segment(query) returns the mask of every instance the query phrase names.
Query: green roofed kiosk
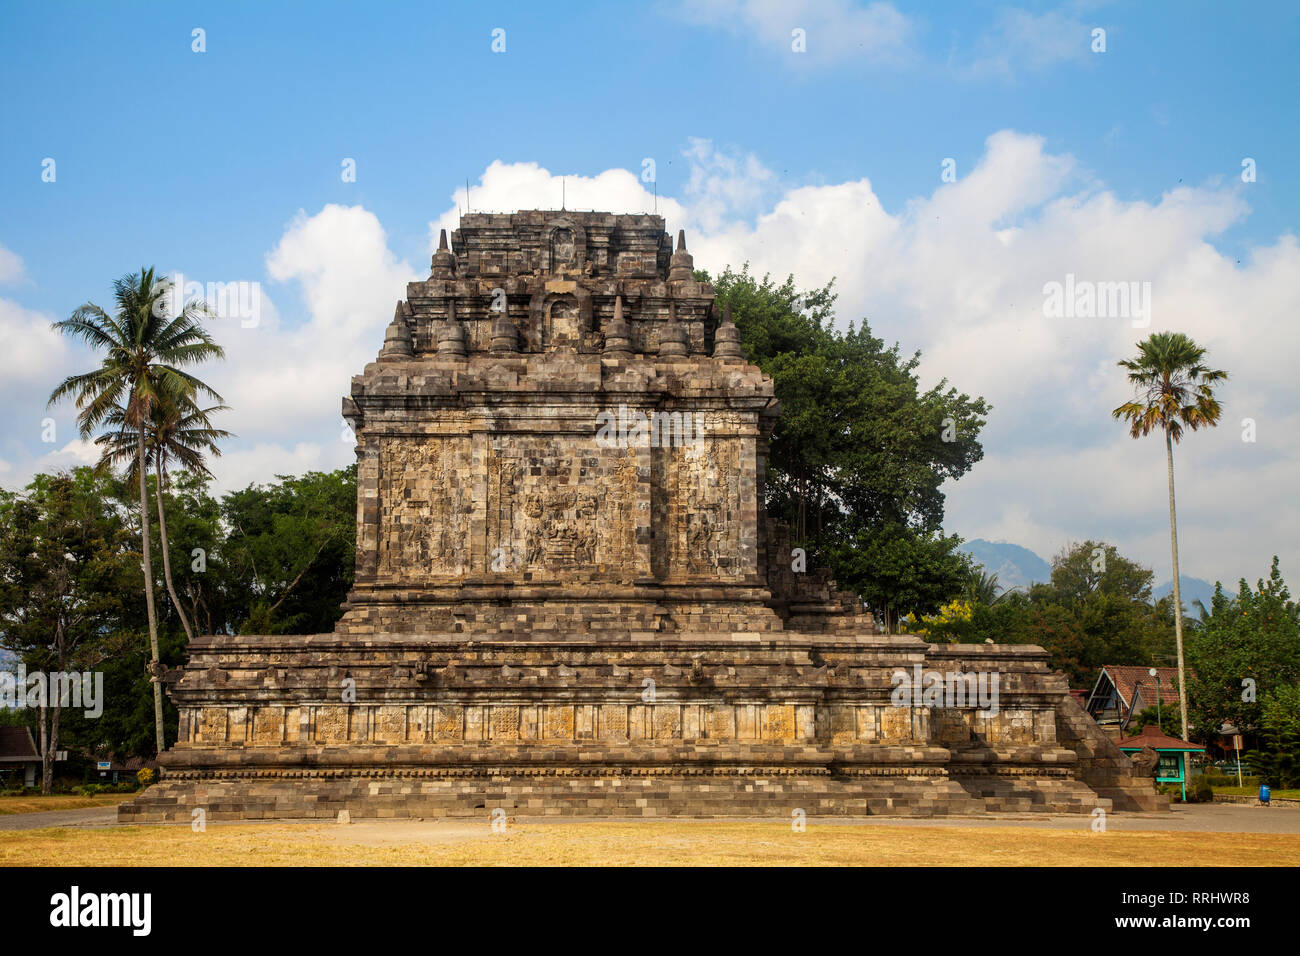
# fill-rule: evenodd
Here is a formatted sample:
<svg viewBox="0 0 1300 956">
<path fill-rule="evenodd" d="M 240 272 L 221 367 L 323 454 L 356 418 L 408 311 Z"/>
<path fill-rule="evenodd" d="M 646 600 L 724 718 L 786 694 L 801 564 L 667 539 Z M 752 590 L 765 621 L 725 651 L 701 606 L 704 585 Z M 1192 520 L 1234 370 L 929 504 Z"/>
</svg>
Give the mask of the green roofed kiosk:
<svg viewBox="0 0 1300 956">
<path fill-rule="evenodd" d="M 1174 737 L 1166 736 L 1155 725 L 1147 725 L 1139 735 L 1123 739 L 1119 744 L 1121 751 L 1132 756 L 1148 745 L 1157 752 L 1159 759 L 1156 769 L 1156 780 L 1160 783 L 1173 782 L 1180 783 L 1183 801 L 1186 802 L 1186 755 L 1193 752 L 1204 753 L 1205 748 Z"/>
</svg>

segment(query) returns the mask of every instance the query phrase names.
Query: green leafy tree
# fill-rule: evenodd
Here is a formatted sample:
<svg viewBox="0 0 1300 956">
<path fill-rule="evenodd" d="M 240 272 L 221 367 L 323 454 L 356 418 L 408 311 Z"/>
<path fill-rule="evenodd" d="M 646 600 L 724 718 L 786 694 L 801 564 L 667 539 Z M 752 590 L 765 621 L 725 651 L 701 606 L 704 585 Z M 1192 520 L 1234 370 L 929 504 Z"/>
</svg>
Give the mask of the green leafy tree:
<svg viewBox="0 0 1300 956">
<path fill-rule="evenodd" d="M 968 565 L 954 551 L 960 539 L 942 534 L 943 482 L 960 478 L 983 456 L 978 437 L 989 409 L 982 399 L 972 399 L 944 382 L 926 391 L 918 383 L 919 352 L 907 358 L 872 335 L 866 324 L 841 332 L 834 329 L 834 285 L 800 293 L 791 276 L 779 285 L 768 276 L 756 278 L 745 268 L 738 272 L 729 268 L 713 280 L 720 305 L 730 305 L 746 357 L 772 378 L 782 412 L 773 434 L 764 494 L 768 514 L 787 520 L 795 543 L 828 566 L 841 585 L 857 591 L 891 630 L 904 615 L 930 613 L 961 592 Z"/>
<path fill-rule="evenodd" d="M 826 554 L 840 584 L 857 592 L 876 612 L 885 632 L 894 633 L 902 617 L 932 614 L 954 595 L 959 594 L 970 570 L 963 554 L 956 550 L 961 541 L 958 537 L 920 531 L 905 525 L 894 524 L 841 532 L 826 549 Z"/>
<path fill-rule="evenodd" d="M 1215 733 L 1227 722 L 1246 734 L 1258 732 L 1263 724 L 1263 700 L 1267 694 L 1300 682 L 1300 607 L 1290 596 L 1275 555 L 1268 579 L 1258 581 L 1254 590 L 1242 579 L 1236 596 L 1230 598 L 1219 582 L 1200 626 L 1188 633 L 1188 655 L 1192 673 L 1188 681 L 1192 706 L 1191 719 L 1200 730 L 1200 736 Z"/>
<path fill-rule="evenodd" d="M 1121 360 L 1118 364 L 1129 371 L 1128 377 L 1136 392 L 1136 398 L 1117 407 L 1112 417 L 1128 422 L 1132 438 L 1144 437 L 1155 431 L 1163 432 L 1166 448 L 1171 541 L 1173 595 L 1182 738 L 1187 739 L 1187 702 L 1174 483 L 1173 445 L 1181 440 L 1185 429 L 1196 430 L 1217 425 L 1222 410 L 1213 390 L 1214 384 L 1228 379 L 1226 371 L 1212 369 L 1202 362 L 1206 351 L 1183 333 L 1159 332 L 1136 344 L 1139 352 L 1135 359 Z"/>
<path fill-rule="evenodd" d="M 356 520 L 356 471 L 354 467 L 330 473 L 313 472 L 300 477 L 279 476 L 276 484 L 250 487 L 223 497 L 224 520 L 231 531 L 219 555 L 229 570 L 231 583 L 248 595 L 241 630 L 246 633 L 316 633 L 330 630 L 341 614 L 341 606 L 352 583 L 354 571 Z"/>
<path fill-rule="evenodd" d="M 235 632 L 239 629 L 241 608 L 246 610 L 247 600 L 238 593 L 241 583 L 233 579 L 227 566 L 220 558 L 231 530 L 225 520 L 221 502 L 209 493 L 209 475 L 182 471 L 171 475 L 164 494 L 170 518 L 168 543 L 176 590 L 195 629 L 207 634 Z"/>
<path fill-rule="evenodd" d="M 1152 602 L 1153 571 L 1122 556 L 1114 546 L 1089 539 L 1066 547 L 1053 559 L 1050 580 L 1031 588 L 1031 601 L 1039 615 L 1038 628 L 1045 633 L 1044 645 L 1053 655 L 1053 664 L 1067 672 L 1076 686 L 1088 686 L 1100 667 L 1108 663 L 1135 663 L 1149 666 L 1165 664 L 1173 648 L 1169 602 Z M 1059 632 L 1053 635 L 1050 621 L 1062 626 Z"/>
<path fill-rule="evenodd" d="M 128 547 L 129 538 L 120 513 L 114 508 L 111 479 L 86 467 L 73 472 L 37 476 L 22 494 L 0 491 L 0 646 L 19 655 L 31 671 L 46 675 L 93 671 L 120 652 L 124 639 L 136 637 L 122 596 L 139 585 L 139 560 Z M 48 683 L 39 703 L 39 739 L 43 757 L 42 791 L 52 792 L 54 754 L 60 749 L 63 709 L 60 690 Z"/>
<path fill-rule="evenodd" d="M 1181 717 L 1176 706 L 1171 705 L 1167 706 L 1163 705 L 1159 707 L 1154 706 L 1146 708 L 1134 715 L 1127 728 L 1127 736 L 1138 736 L 1147 726 L 1156 726 L 1159 731 L 1167 736 L 1178 738 L 1180 732 L 1181 724 Z"/>
<path fill-rule="evenodd" d="M 1017 590 L 997 594 L 996 581 L 981 568 L 975 568 L 965 586 L 971 610 L 968 620 L 946 622 L 930 631 L 928 639 L 963 643 L 1031 643 L 1041 645 L 1050 654 L 1050 666 L 1066 673 L 1073 687 L 1090 686 L 1102 664 L 1113 663 L 1164 664 L 1173 653 L 1172 614 L 1169 600 L 1153 602 L 1151 592 L 1153 572 L 1121 556 L 1113 546 L 1091 540 L 1070 545 L 1054 558 L 1050 581 L 1033 585 L 1027 592 Z"/>
<path fill-rule="evenodd" d="M 1036 639 L 1030 628 L 1037 622 L 1036 611 L 1027 594 L 1020 591 L 1008 591 L 1000 594 L 994 603 L 971 602 L 969 619 L 944 622 L 930 629 L 926 639 L 934 642 L 1020 644 L 1035 643 Z"/>
<path fill-rule="evenodd" d="M 1300 684 L 1277 686 L 1261 697 L 1261 727 L 1257 747 L 1247 755 L 1246 760 L 1253 773 L 1257 773 L 1272 786 L 1280 788 L 1300 787 Z"/>
<path fill-rule="evenodd" d="M 88 438 L 106 424 L 114 409 L 125 408 L 125 424 L 136 431 L 138 485 L 145 597 L 148 617 L 155 719 L 155 738 L 159 753 L 165 748 L 162 678 L 152 569 L 146 477 L 146 430 L 155 405 L 168 395 L 203 394 L 220 401 L 220 396 L 185 369 L 225 355 L 201 324 L 207 313 L 201 302 L 185 303 L 174 317 L 167 316 L 174 291 L 167 280 L 156 277 L 152 268 L 119 279 L 114 285 L 115 309 L 113 315 L 91 302 L 78 307 L 69 318 L 52 323 L 55 330 L 79 340 L 103 354 L 99 366 L 88 372 L 69 376 L 51 393 L 50 404 L 72 397 L 79 412 L 77 419 L 82 438 Z"/>
</svg>

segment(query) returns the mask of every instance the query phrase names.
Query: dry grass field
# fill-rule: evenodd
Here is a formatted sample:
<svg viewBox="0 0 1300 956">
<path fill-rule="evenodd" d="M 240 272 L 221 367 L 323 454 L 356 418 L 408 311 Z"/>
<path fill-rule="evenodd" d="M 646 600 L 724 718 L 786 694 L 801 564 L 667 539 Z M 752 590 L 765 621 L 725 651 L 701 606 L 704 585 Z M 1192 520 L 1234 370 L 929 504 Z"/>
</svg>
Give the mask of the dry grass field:
<svg viewBox="0 0 1300 956">
<path fill-rule="evenodd" d="M 78 795 L 18 796 L 0 798 L 0 816 L 7 815 L 47 811 L 96 808 L 116 805 L 131 798 L 134 794 L 100 794 L 88 797 Z"/>
<path fill-rule="evenodd" d="M 1094 834 L 1083 820 L 1077 830 L 998 827 L 854 825 L 819 826 L 811 821 L 805 833 L 795 833 L 784 823 L 650 821 L 512 825 L 503 833 L 493 833 L 487 824 L 399 822 L 344 824 L 213 825 L 200 834 L 186 826 L 114 827 L 99 829 L 61 828 L 0 832 L 0 865 L 185 865 L 189 866 L 294 865 L 583 865 L 606 866 L 669 865 L 1009 865 L 1185 866 L 1214 865 L 1269 866 L 1300 864 L 1300 834 L 1121 831 Z"/>
</svg>

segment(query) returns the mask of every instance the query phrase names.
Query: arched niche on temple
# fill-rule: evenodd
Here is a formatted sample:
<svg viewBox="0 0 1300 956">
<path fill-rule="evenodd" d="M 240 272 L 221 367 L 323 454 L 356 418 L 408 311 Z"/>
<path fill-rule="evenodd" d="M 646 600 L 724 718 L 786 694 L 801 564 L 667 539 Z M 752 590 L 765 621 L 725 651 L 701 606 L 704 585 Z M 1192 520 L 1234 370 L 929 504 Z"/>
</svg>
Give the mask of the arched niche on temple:
<svg viewBox="0 0 1300 956">
<path fill-rule="evenodd" d="M 586 233 L 582 226 L 569 218 L 556 218 L 546 224 L 545 265 L 546 271 L 551 274 L 581 272 L 586 261 Z"/>
<path fill-rule="evenodd" d="M 533 296 L 530 302 L 528 327 L 523 331 L 528 351 L 546 351 L 558 348 L 582 349 L 589 341 L 593 328 L 593 310 L 591 293 L 574 282 L 566 282 L 562 285 L 573 287 L 558 291 L 542 291 Z"/>
</svg>

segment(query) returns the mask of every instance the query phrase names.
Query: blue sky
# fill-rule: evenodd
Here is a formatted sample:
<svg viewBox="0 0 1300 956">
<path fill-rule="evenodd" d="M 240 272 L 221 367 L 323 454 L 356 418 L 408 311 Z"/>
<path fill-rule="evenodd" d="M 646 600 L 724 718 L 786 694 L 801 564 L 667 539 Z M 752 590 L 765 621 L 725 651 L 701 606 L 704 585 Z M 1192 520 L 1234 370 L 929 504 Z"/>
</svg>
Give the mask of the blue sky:
<svg viewBox="0 0 1300 956">
<path fill-rule="evenodd" d="M 40 441 L 42 375 L 74 371 L 86 358 L 56 343 L 29 342 L 39 325 L 87 300 L 106 301 L 112 279 L 145 263 L 205 280 L 263 282 L 276 316 L 244 365 L 224 373 L 239 435 L 224 482 L 266 480 L 277 470 L 342 464 L 337 397 L 378 347 L 393 301 L 428 262 L 432 223 L 452 221 L 468 178 L 477 204 L 557 205 L 563 175 L 570 207 L 608 206 L 631 190 L 645 158 L 656 160 L 660 207 L 700 233 L 696 264 L 715 269 L 744 258 L 810 285 L 838 275 L 843 320 L 869 315 L 876 333 L 933 358 L 928 370 L 995 402 L 984 464 L 950 491 L 949 528 L 970 537 L 1009 538 L 1048 555 L 1071 539 L 1106 537 L 1154 566 L 1161 562 L 1159 449 L 1130 449 L 1101 411 L 1123 400 L 1106 368 L 1138 334 L 1006 324 L 1007 310 L 1033 302 L 1043 281 L 1070 272 L 1156 282 L 1158 300 L 1207 310 L 1185 320 L 1243 384 L 1231 425 L 1189 452 L 1187 571 L 1209 577 L 1261 576 L 1273 552 L 1295 559 L 1300 515 L 1283 490 L 1299 476 L 1293 449 L 1296 395 L 1276 366 L 1295 352 L 1268 337 L 1291 331 L 1300 129 L 1296 114 L 1300 8 L 1292 4 L 856 4 L 842 3 L 474 4 L 221 3 L 3 5 L 0 14 L 0 325 L 8 413 L 0 425 L 0 484 L 11 487 L 78 454 Z M 280 435 L 266 424 L 275 389 L 259 389 L 254 352 L 330 349 L 336 333 L 350 346 L 320 371 L 319 417 L 286 415 Z M 1010 232 L 1045 237 L 1006 259 L 991 249 L 984 273 L 962 274 L 989 235 L 1008 245 Z M 1093 475 L 1094 498 L 1051 484 L 1069 461 Z M 1243 453 L 1235 422 L 1251 413 L 1262 437 Z M 1074 236 L 1034 272 L 1015 269 L 1064 235 Z M 1008 391 L 1021 363 L 1038 363 L 1052 373 Z M 1099 392 L 1094 403 L 1060 405 L 1058 390 Z M 1211 512 L 1223 498 L 1253 500 L 1229 514 Z M 940 183 L 941 162 L 955 159 L 958 184 Z M 799 233 L 827 203 L 839 216 Z M 1119 255 L 1136 238 L 1161 253 Z M 342 159 L 356 160 L 356 182 L 340 181 Z M 806 53 L 791 50 L 793 28 L 806 30 Z M 1241 182 L 1243 158 L 1256 160 L 1256 181 Z M 205 30 L 206 53 L 192 52 L 192 29 Z M 1105 53 L 1091 52 L 1093 29 L 1105 29 Z M 44 158 L 56 160 L 56 182 L 41 181 Z M 505 53 L 491 51 L 493 29 L 505 29 Z M 1181 327 L 1182 315 L 1164 314 L 1155 327 Z M 70 440 L 71 408 L 54 413 Z M 1263 318 L 1232 317 L 1238 300 Z M 977 355 L 971 338 L 1004 344 Z"/>
</svg>

